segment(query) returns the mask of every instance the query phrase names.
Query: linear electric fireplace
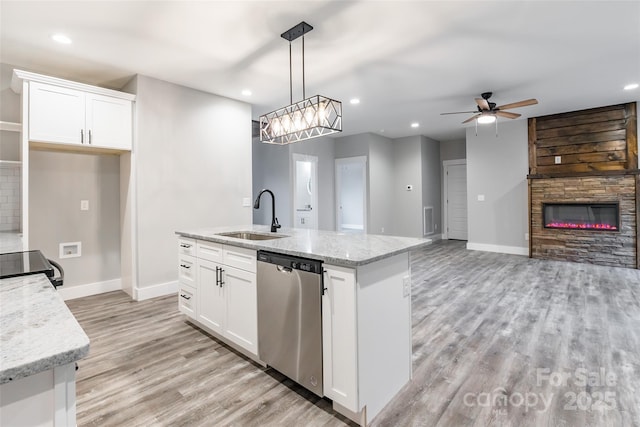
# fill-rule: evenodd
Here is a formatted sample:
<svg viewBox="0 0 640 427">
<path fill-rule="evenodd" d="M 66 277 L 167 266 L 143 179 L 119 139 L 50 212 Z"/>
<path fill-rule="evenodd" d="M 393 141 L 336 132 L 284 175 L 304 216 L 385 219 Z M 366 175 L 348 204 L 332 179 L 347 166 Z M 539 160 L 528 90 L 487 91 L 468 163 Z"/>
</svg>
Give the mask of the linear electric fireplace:
<svg viewBox="0 0 640 427">
<path fill-rule="evenodd" d="M 610 231 L 619 231 L 619 205 L 616 201 L 611 203 L 543 203 L 543 220 L 544 228 L 579 230 Z"/>
</svg>

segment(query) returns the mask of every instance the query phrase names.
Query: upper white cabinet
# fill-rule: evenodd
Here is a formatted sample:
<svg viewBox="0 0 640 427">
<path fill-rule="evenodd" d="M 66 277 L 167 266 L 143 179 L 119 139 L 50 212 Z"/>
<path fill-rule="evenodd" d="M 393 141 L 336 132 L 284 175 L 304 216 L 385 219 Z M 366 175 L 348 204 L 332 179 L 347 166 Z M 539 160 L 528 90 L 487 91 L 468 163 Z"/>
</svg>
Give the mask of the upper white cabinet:
<svg viewBox="0 0 640 427">
<path fill-rule="evenodd" d="M 28 117 L 26 121 L 29 141 L 40 145 L 42 143 L 55 145 L 59 148 L 76 149 L 100 149 L 126 151 L 132 150 L 133 120 L 133 105 L 134 95 L 22 71 L 14 70 L 13 90 L 29 95 L 23 97 L 23 102 L 27 102 L 26 110 Z"/>
</svg>

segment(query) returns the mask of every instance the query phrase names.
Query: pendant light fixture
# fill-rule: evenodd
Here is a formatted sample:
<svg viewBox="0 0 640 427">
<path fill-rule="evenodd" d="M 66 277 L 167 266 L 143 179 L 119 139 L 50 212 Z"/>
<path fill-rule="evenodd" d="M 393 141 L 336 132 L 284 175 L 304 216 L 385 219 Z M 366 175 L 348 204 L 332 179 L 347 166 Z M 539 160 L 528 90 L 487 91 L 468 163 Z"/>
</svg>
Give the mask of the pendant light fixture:
<svg viewBox="0 0 640 427">
<path fill-rule="evenodd" d="M 290 95 L 290 105 L 260 116 L 260 142 L 282 145 L 301 141 L 342 131 L 342 102 L 319 95 L 314 95 L 306 99 L 304 71 L 304 35 L 314 28 L 305 22 L 300 23 L 285 32 L 280 36 L 289 41 Z M 292 69 L 291 42 L 302 36 L 302 80 L 303 100 L 293 103 L 292 84 Z"/>
</svg>

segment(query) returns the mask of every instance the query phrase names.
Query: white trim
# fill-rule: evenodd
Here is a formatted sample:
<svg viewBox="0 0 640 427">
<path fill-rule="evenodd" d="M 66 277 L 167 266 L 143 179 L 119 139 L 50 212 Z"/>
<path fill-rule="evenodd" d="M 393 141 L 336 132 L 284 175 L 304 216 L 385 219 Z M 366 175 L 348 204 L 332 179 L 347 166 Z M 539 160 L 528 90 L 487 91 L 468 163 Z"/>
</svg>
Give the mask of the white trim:
<svg viewBox="0 0 640 427">
<path fill-rule="evenodd" d="M 501 253 L 517 255 L 529 256 L 529 248 L 527 247 L 508 246 L 477 243 L 468 242 L 466 246 L 467 250 L 473 250 L 489 252 Z"/>
<path fill-rule="evenodd" d="M 134 289 L 134 300 L 139 301 L 172 294 L 178 292 L 178 281 L 171 281 L 168 282 L 141 288 L 138 287 Z"/>
<path fill-rule="evenodd" d="M 64 300 L 69 300 L 94 295 L 120 290 L 122 289 L 121 283 L 121 279 L 115 279 L 111 280 L 80 285 L 65 287 L 64 285 L 58 289 L 58 291 Z"/>
<path fill-rule="evenodd" d="M 444 240 L 448 240 L 448 204 L 446 199 L 447 195 L 448 187 L 448 181 L 447 177 L 448 167 L 454 165 L 467 165 L 466 159 L 455 159 L 453 160 L 445 160 L 441 163 L 443 164 L 442 171 L 442 181 L 443 185 L 442 192 L 442 206 L 443 210 L 442 223 L 442 233 L 441 238 Z"/>
<path fill-rule="evenodd" d="M 61 86 L 82 91 L 133 101 L 136 99 L 136 95 L 114 90 L 58 78 L 34 73 L 22 70 L 14 69 L 11 83 L 11 87 L 14 92 L 19 94 L 22 90 L 22 85 L 20 84 L 22 81 L 43 83 L 57 86 Z"/>
<path fill-rule="evenodd" d="M 21 132 L 22 130 L 22 124 L 20 123 L 10 122 L 4 121 L 0 121 L 0 131 Z"/>
</svg>

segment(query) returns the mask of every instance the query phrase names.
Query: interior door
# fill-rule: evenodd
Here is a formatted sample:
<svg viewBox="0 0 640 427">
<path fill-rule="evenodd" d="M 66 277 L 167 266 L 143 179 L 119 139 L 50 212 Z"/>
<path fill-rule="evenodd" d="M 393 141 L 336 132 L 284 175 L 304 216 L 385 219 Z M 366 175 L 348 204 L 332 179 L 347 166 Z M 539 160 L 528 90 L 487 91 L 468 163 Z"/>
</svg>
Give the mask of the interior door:
<svg viewBox="0 0 640 427">
<path fill-rule="evenodd" d="M 451 164 L 445 165 L 446 205 L 447 235 L 447 239 L 468 240 L 467 201 L 467 188 L 466 163 L 460 163 L 458 164 Z"/>
<path fill-rule="evenodd" d="M 318 229 L 318 157 L 293 153 L 292 155 L 293 171 L 293 202 L 294 210 L 293 215 L 295 228 Z"/>
</svg>

